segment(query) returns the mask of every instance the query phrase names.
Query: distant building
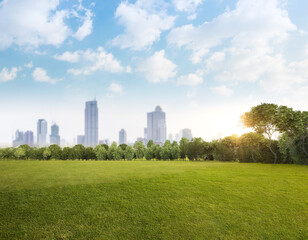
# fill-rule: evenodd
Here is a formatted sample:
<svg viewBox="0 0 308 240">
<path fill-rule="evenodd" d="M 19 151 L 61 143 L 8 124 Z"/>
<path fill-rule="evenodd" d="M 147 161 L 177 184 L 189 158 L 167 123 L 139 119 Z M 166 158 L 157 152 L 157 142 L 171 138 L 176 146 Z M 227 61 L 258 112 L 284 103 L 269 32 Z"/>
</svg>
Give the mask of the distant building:
<svg viewBox="0 0 308 240">
<path fill-rule="evenodd" d="M 13 141 L 13 147 L 17 147 L 24 144 L 24 136 L 23 132 L 22 132 L 18 130 L 15 132 L 15 139 Z"/>
<path fill-rule="evenodd" d="M 51 127 L 50 143 L 51 144 L 55 144 L 60 145 L 59 127 L 57 124 L 53 124 Z"/>
<path fill-rule="evenodd" d="M 127 144 L 127 135 L 125 130 L 123 129 L 122 128 L 119 132 L 119 145 L 122 144 Z"/>
<path fill-rule="evenodd" d="M 105 144 L 109 146 L 110 144 L 110 140 L 108 139 L 103 139 L 105 140 L 100 140 L 99 142 L 100 146 L 101 144 Z"/>
<path fill-rule="evenodd" d="M 168 135 L 168 139 L 171 143 L 175 140 L 173 140 L 173 135 L 171 133 Z"/>
<path fill-rule="evenodd" d="M 78 135 L 77 138 L 77 144 L 79 144 L 84 145 L 85 143 L 85 136 L 83 135 Z"/>
<path fill-rule="evenodd" d="M 37 123 L 37 145 L 40 146 L 45 146 L 47 143 L 47 121 L 43 119 L 39 119 Z"/>
<path fill-rule="evenodd" d="M 181 139 L 181 135 L 178 133 L 176 133 L 175 137 L 175 141 L 179 142 Z"/>
<path fill-rule="evenodd" d="M 157 106 L 154 112 L 151 112 L 147 113 L 147 140 L 153 140 L 155 144 L 160 144 L 162 145 L 166 140 L 166 116 L 165 112 L 163 112 L 160 106 Z"/>
<path fill-rule="evenodd" d="M 182 137 L 187 138 L 189 140 L 191 140 L 193 138 L 191 129 L 185 128 L 186 129 L 182 129 L 181 132 Z"/>
<path fill-rule="evenodd" d="M 98 145 L 98 111 L 97 102 L 95 99 L 94 101 L 90 101 L 86 102 L 85 113 L 85 134 L 84 145 L 87 146 L 96 147 L 94 146 Z"/>
<path fill-rule="evenodd" d="M 33 145 L 34 147 L 34 133 L 31 131 L 26 131 L 24 134 L 24 144 L 28 144 L 27 145 L 32 147 Z"/>
<path fill-rule="evenodd" d="M 145 139 L 149 138 L 147 136 L 147 128 L 144 128 L 144 139 Z"/>
</svg>

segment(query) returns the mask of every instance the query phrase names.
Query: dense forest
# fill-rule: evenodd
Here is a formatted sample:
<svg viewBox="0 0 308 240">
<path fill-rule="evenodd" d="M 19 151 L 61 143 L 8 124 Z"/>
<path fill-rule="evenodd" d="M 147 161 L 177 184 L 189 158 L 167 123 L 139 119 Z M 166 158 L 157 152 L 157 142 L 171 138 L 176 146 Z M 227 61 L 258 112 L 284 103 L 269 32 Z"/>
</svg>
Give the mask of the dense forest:
<svg viewBox="0 0 308 240">
<path fill-rule="evenodd" d="M 308 111 L 296 111 L 286 106 L 280 106 L 273 104 L 264 103 L 252 108 L 241 116 L 241 120 L 244 126 L 253 130 L 253 132 L 246 133 L 240 136 L 234 135 L 208 142 L 200 138 L 193 138 L 190 142 L 187 138 L 182 138 L 179 143 L 175 141 L 171 143 L 168 139 L 163 146 L 155 144 L 151 139 L 145 147 L 142 141 L 137 142 L 132 146 L 122 144 L 118 146 L 115 142 L 109 146 L 104 144 L 96 146 L 95 148 L 78 145 L 62 148 L 57 145 L 51 145 L 48 147 L 37 148 L 26 145 L 22 145 L 16 148 L 4 148 L 0 149 L 0 159 L 4 160 L 9 159 L 27 159 L 48 160 L 52 159 L 61 160 L 123 160 L 143 159 L 152 160 L 189 160 L 193 161 L 208 160 L 249 162 L 272 163 L 304 164 L 308 164 L 308 144 L 306 140 L 308 133 Z M 275 132 L 279 133 L 278 141 L 272 137 Z"/>
</svg>

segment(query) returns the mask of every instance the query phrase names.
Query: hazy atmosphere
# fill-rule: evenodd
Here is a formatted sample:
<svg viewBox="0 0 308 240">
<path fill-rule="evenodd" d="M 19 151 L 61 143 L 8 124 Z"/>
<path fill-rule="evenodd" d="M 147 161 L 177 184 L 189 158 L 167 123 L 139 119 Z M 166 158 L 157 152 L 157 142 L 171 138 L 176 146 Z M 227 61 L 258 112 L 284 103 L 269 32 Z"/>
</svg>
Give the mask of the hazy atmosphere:
<svg viewBox="0 0 308 240">
<path fill-rule="evenodd" d="M 215 138 L 245 131 L 240 124 L 238 117 L 253 106 L 265 102 L 270 102 L 287 105 L 297 110 L 307 109 L 308 93 L 308 0 L 237 0 L 176 0 L 170 1 L 156 0 L 120 1 L 111 0 L 97 1 L 4 0 L 0 2 L 0 145 L 11 144 L 13 135 L 18 128 L 22 131 L 31 130 L 36 134 L 36 124 L 39 117 L 48 121 L 48 130 L 53 121 L 59 125 L 61 137 L 72 143 L 76 136 L 84 132 L 84 117 L 85 101 L 96 99 L 98 103 L 99 115 L 99 139 L 117 140 L 119 130 L 124 127 L 129 142 L 134 142 L 136 138 L 143 136 L 143 129 L 146 125 L 146 113 L 154 110 L 159 104 L 166 113 L 167 134 L 175 134 L 184 128 L 192 129 L 193 136 L 209 140 Z"/>
</svg>

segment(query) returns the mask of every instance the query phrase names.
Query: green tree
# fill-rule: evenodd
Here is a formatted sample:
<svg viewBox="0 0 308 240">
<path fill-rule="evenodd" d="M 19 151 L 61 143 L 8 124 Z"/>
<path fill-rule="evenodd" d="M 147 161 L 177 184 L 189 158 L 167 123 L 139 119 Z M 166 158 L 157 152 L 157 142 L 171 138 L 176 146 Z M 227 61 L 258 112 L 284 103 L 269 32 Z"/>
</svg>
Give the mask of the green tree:
<svg viewBox="0 0 308 240">
<path fill-rule="evenodd" d="M 117 143 L 115 142 L 113 142 L 109 148 L 108 151 L 108 159 L 110 160 L 114 160 L 115 158 L 115 152 L 117 148 Z"/>
<path fill-rule="evenodd" d="M 134 148 L 137 160 L 138 159 L 142 159 L 144 157 L 146 148 L 145 147 L 143 143 L 143 141 L 136 141 L 134 145 Z"/>
<path fill-rule="evenodd" d="M 44 148 L 43 152 L 43 156 L 45 160 L 46 160 L 50 159 L 51 153 L 50 149 L 48 148 Z"/>
<path fill-rule="evenodd" d="M 174 159 L 179 159 L 181 155 L 179 154 L 181 153 L 179 145 L 177 144 L 172 144 L 171 151 L 171 158 Z M 176 143 L 178 142 L 174 141 L 173 143 L 175 142 Z"/>
<path fill-rule="evenodd" d="M 95 147 L 94 151 L 96 155 L 97 160 L 106 160 L 107 158 L 107 150 L 101 145 L 99 145 Z"/>
<path fill-rule="evenodd" d="M 114 155 L 114 159 L 116 160 L 120 160 L 123 159 L 124 153 L 123 149 L 119 146 L 115 149 Z"/>
<path fill-rule="evenodd" d="M 57 160 L 61 159 L 62 151 L 61 147 L 60 147 L 56 144 L 52 144 L 54 145 L 51 145 L 48 147 L 51 152 L 51 154 L 50 158 L 53 159 L 57 159 Z"/>
<path fill-rule="evenodd" d="M 204 143 L 202 139 L 200 138 L 194 138 L 188 143 L 187 148 L 187 157 L 191 160 L 200 160 L 200 158 L 204 158 L 205 154 L 204 147 Z"/>
<path fill-rule="evenodd" d="M 15 150 L 14 154 L 15 156 L 18 160 L 24 158 L 26 154 L 26 152 L 24 148 L 20 147 L 19 147 Z"/>
<path fill-rule="evenodd" d="M 261 162 L 262 155 L 261 152 L 261 148 L 263 144 L 265 141 L 264 136 L 260 134 L 252 132 L 248 133 L 246 133 L 242 135 L 238 138 L 238 143 L 239 147 L 238 151 L 238 155 L 240 162 Z"/>
<path fill-rule="evenodd" d="M 277 127 L 277 116 L 278 106 L 275 104 L 271 104 L 263 103 L 254 107 L 248 112 L 244 113 L 241 117 L 241 119 L 244 125 L 245 126 L 254 130 L 258 133 L 263 134 L 265 134 L 269 140 L 268 143 L 268 147 L 273 155 L 274 157 L 274 163 L 277 163 L 277 153 L 273 150 L 272 145 L 272 137 L 274 133 L 278 130 Z"/>
<path fill-rule="evenodd" d="M 97 160 L 95 152 L 93 148 L 91 147 L 86 147 L 84 151 L 83 158 L 81 159 L 88 160 Z"/>
<path fill-rule="evenodd" d="M 161 157 L 162 147 L 159 145 L 157 144 L 151 147 L 153 147 L 153 152 L 155 159 L 160 160 L 161 160 L 162 156 Z"/>
<path fill-rule="evenodd" d="M 70 159 L 86 159 L 85 152 L 86 148 L 81 144 L 79 144 L 75 145 L 72 149 Z"/>
<path fill-rule="evenodd" d="M 123 151 L 123 153 L 128 145 L 126 144 L 121 144 L 120 143 L 119 148 L 120 146 Z"/>
<path fill-rule="evenodd" d="M 154 145 L 151 145 L 147 147 L 145 151 L 145 158 L 148 160 L 154 159 L 155 158 L 154 151 L 155 147 L 154 149 Z"/>
<path fill-rule="evenodd" d="M 169 141 L 169 144 L 164 144 L 164 145 L 161 150 L 161 153 L 160 154 L 162 159 L 165 160 L 171 159 L 171 145 Z"/>
<path fill-rule="evenodd" d="M 188 148 L 189 140 L 186 138 L 182 138 L 180 141 L 180 142 L 181 158 L 183 159 L 187 157 L 188 153 Z"/>
<path fill-rule="evenodd" d="M 149 140 L 147 144 L 147 148 L 153 147 L 155 145 L 153 140 Z"/>
<path fill-rule="evenodd" d="M 102 144 L 100 145 L 106 149 L 106 151 L 108 151 L 109 147 L 107 144 Z"/>
<path fill-rule="evenodd" d="M 134 151 L 133 147 L 129 146 L 127 146 L 124 153 L 125 159 L 130 160 L 132 160 L 133 159 L 135 154 Z"/>
</svg>

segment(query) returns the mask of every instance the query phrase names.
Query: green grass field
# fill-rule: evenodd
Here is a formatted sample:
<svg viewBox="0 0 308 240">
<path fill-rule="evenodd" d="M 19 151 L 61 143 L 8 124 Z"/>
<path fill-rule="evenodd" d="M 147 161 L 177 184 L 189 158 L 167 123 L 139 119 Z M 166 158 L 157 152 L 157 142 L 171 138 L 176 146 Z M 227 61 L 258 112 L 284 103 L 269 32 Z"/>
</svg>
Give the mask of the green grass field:
<svg viewBox="0 0 308 240">
<path fill-rule="evenodd" d="M 308 239 L 308 166 L 249 164 L 210 162 L 131 161 L 0 161 L 0 239 L 160 239 L 291 239 Z"/>
</svg>

